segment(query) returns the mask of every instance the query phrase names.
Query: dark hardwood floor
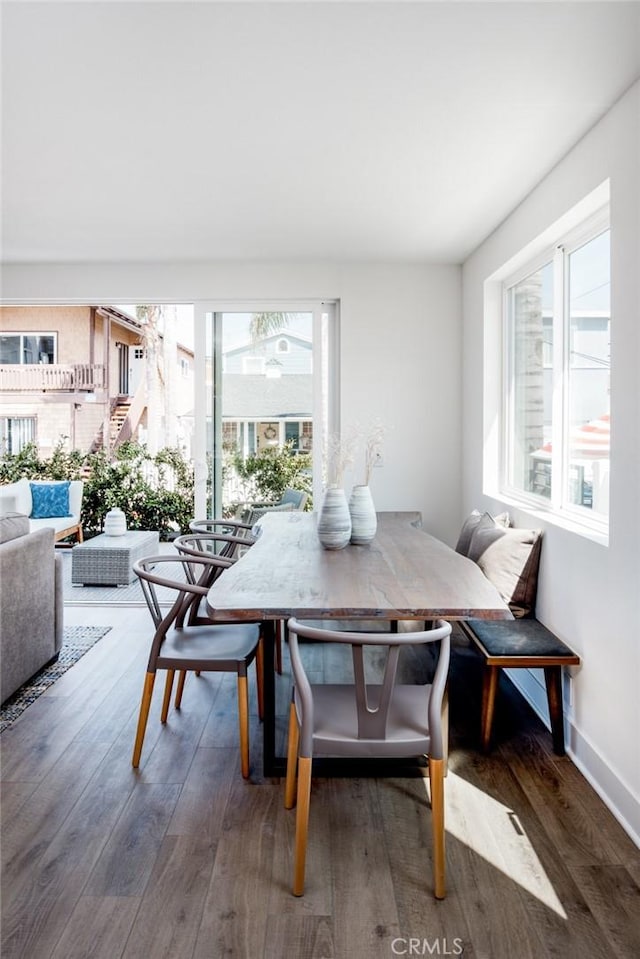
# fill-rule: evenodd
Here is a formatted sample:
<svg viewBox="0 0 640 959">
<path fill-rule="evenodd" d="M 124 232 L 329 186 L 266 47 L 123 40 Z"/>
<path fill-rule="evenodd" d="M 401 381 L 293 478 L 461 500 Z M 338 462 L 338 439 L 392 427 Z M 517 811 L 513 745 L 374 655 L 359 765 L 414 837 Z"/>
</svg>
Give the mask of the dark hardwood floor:
<svg viewBox="0 0 640 959">
<path fill-rule="evenodd" d="M 489 757 L 477 752 L 481 661 L 458 635 L 450 680 L 451 743 L 446 795 L 448 898 L 438 903 L 432 897 L 430 811 L 424 778 L 316 778 L 312 794 L 306 895 L 298 900 L 290 894 L 294 814 L 283 809 L 283 784 L 254 775 L 245 783 L 239 772 L 234 678 L 222 676 L 189 677 L 181 712 L 171 711 L 168 725 L 159 725 L 159 690 L 154 701 L 139 771 L 131 769 L 130 759 L 150 633 L 150 620 L 146 609 L 68 607 L 66 623 L 111 624 L 113 629 L 2 735 L 2 959 L 143 959 L 291 959 L 455 955 L 493 959 L 636 959 L 640 954 L 640 853 L 569 759 L 554 756 L 549 735 L 507 681 L 502 679 L 496 722 L 496 747 Z M 260 729 L 253 703 L 252 769 L 260 771 Z"/>
</svg>

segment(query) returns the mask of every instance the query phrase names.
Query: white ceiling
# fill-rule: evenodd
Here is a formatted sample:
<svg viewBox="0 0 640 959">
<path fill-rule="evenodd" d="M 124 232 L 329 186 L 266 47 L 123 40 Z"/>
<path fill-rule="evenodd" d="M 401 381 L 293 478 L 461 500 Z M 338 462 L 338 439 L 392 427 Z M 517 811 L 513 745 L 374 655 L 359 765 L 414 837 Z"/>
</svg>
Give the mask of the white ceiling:
<svg viewBox="0 0 640 959">
<path fill-rule="evenodd" d="M 2 3 L 3 89 L 2 258 L 8 262 L 159 261 L 222 259 L 378 259 L 460 263 L 640 75 L 640 3 L 396 2 L 114 2 L 38 3 L 13 1 Z"/>
</svg>

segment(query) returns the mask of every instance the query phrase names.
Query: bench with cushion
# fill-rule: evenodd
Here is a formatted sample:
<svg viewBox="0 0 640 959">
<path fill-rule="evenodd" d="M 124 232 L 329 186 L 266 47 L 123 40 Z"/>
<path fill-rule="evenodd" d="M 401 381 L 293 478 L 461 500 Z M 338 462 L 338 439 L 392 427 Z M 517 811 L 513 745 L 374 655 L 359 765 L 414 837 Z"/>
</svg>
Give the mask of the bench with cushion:
<svg viewBox="0 0 640 959">
<path fill-rule="evenodd" d="M 11 513 L 18 513 L 28 517 L 30 532 L 43 528 L 53 528 L 55 541 L 57 542 L 74 535 L 78 543 L 83 541 L 81 510 L 84 484 L 82 480 L 63 481 L 43 480 L 31 480 L 23 478 L 16 482 L 0 486 L 0 514 Z"/>
<path fill-rule="evenodd" d="M 534 614 L 541 544 L 541 531 L 509 527 L 506 515 L 495 518 L 475 511 L 464 523 L 456 549 L 476 562 L 496 587 L 514 615 L 514 620 L 499 621 L 469 620 L 461 624 L 464 632 L 484 659 L 484 672 L 481 717 L 481 745 L 484 750 L 490 749 L 492 728 L 499 677 L 501 668 L 542 668 L 544 672 L 554 751 L 560 755 L 564 754 L 564 722 L 561 677 L 562 666 L 580 665 L 580 658 L 567 645 L 536 619 Z"/>
</svg>

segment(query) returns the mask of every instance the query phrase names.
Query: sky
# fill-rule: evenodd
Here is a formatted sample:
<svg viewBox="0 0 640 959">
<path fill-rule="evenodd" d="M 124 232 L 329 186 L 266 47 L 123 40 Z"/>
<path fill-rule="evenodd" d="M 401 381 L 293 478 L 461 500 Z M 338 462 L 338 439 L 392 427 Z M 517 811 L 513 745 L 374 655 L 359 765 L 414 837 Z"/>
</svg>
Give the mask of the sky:
<svg viewBox="0 0 640 959">
<path fill-rule="evenodd" d="M 242 312 L 224 312 L 223 339 L 223 350 L 230 349 L 248 342 L 250 338 L 249 329 L 252 313 Z M 192 304 L 175 305 L 178 324 L 177 338 L 179 343 L 191 349 L 194 349 L 194 308 Z M 286 328 L 289 332 L 296 333 L 311 338 L 312 334 L 312 313 L 296 313 L 291 315 Z M 125 311 L 131 315 L 136 316 L 136 305 L 116 305 L 116 308 Z"/>
</svg>

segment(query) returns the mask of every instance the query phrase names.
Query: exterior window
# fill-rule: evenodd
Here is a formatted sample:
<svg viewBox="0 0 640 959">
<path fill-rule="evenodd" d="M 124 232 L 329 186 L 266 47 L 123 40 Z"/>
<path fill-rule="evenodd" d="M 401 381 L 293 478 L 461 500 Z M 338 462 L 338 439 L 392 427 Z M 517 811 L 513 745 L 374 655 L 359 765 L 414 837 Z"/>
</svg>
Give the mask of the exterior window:
<svg viewBox="0 0 640 959">
<path fill-rule="evenodd" d="M 300 424 L 297 422 L 285 422 L 285 442 L 292 442 L 292 449 L 298 449 L 300 445 Z"/>
<path fill-rule="evenodd" d="M 561 239 L 552 251 L 504 285 L 506 323 L 505 460 L 504 471 L 507 493 L 537 499 L 555 510 L 570 513 L 594 526 L 605 526 L 608 520 L 610 441 L 610 259 L 608 217 L 601 213 L 582 228 Z"/>
<path fill-rule="evenodd" d="M 15 333 L 0 336 L 0 364 L 47 364 L 56 362 L 56 336 L 52 333 Z"/>
<path fill-rule="evenodd" d="M 36 436 L 36 417 L 0 417 L 0 453 L 4 455 L 9 454 L 14 455 L 19 453 L 29 442 L 35 442 Z"/>
<path fill-rule="evenodd" d="M 290 352 L 290 344 L 288 340 L 284 338 L 280 338 L 277 343 L 277 351 L 286 353 Z"/>
</svg>

